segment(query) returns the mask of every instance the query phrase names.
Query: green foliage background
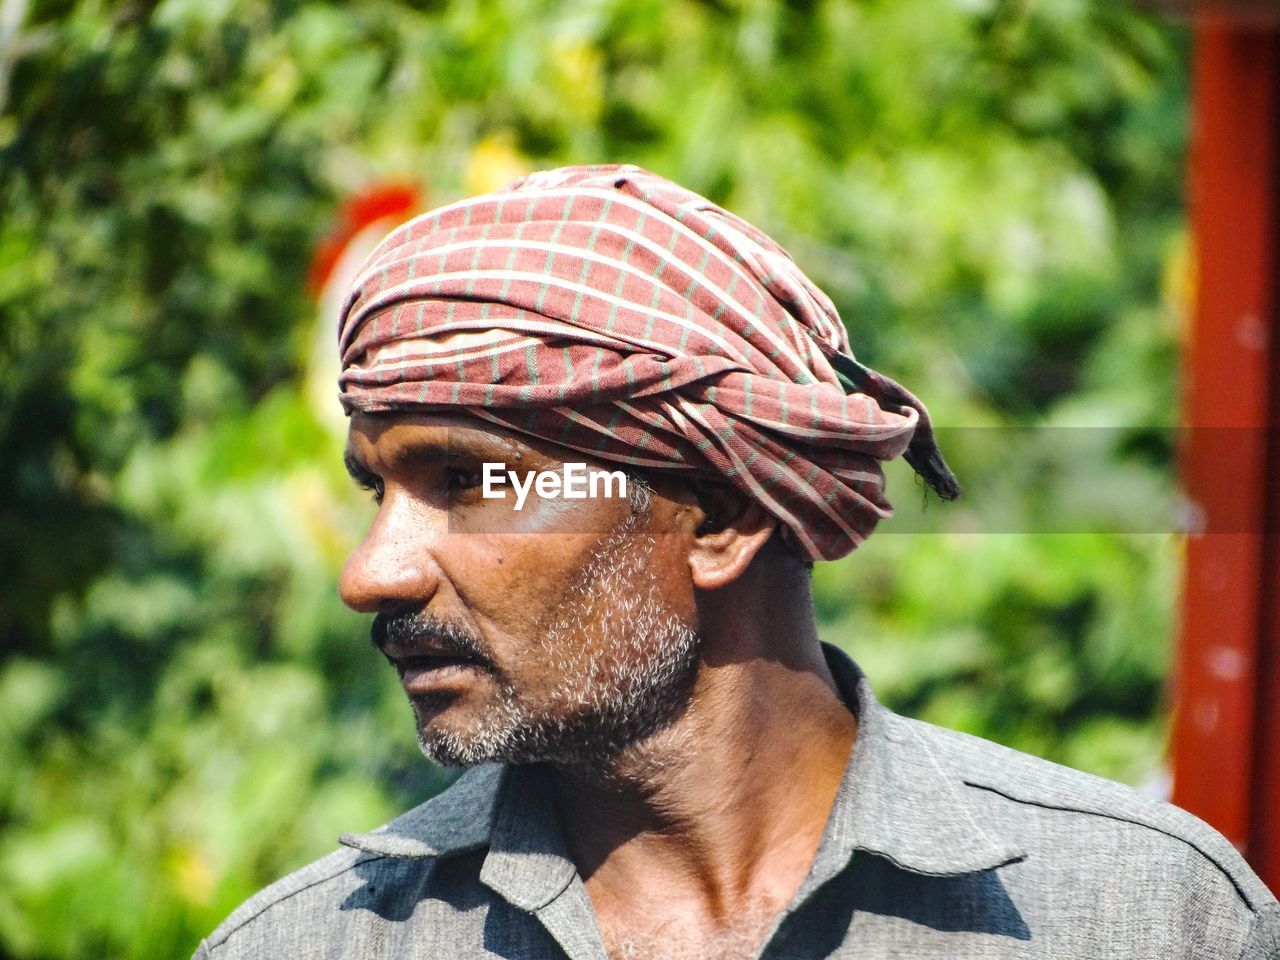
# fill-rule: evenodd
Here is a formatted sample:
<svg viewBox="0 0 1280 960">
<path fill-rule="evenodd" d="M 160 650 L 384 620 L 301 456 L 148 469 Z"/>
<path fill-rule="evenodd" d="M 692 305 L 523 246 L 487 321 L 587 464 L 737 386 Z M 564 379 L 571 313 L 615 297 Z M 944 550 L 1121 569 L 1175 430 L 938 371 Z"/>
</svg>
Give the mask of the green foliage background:
<svg viewBox="0 0 1280 960">
<path fill-rule="evenodd" d="M 839 303 L 859 357 L 918 389 L 940 423 L 1024 438 L 991 454 L 958 440 L 948 451 L 971 492 L 967 506 L 931 507 L 929 532 L 892 535 L 920 517 L 919 491 L 900 469 L 890 477 L 902 513 L 848 560 L 819 567 L 814 578 L 824 632 L 858 656 L 891 706 L 1136 784 L 1160 767 L 1178 542 L 1123 522 L 1171 493 L 1170 449 L 1157 428 L 1174 420 L 1176 342 L 1185 272 L 1181 183 L 1186 133 L 1186 36 L 1110 0 L 479 0 L 451 3 L 33 0 L 6 56 L 7 99 L 0 114 L 0 563 L 0 955 L 25 958 L 178 957 L 257 887 L 331 848 L 339 831 L 372 827 L 446 782 L 418 756 L 403 695 L 366 644 L 367 625 L 336 601 L 335 572 L 372 513 L 339 466 L 340 435 L 306 388 L 314 345 L 333 336 L 304 287 L 308 257 L 343 195 L 381 178 L 418 180 L 441 203 L 530 169 L 571 162 L 636 161 L 708 195 L 771 231 Z M 1107 428 L 1085 456 L 1059 442 L 1068 424 Z M 992 501 L 1003 520 L 983 526 Z"/>
</svg>

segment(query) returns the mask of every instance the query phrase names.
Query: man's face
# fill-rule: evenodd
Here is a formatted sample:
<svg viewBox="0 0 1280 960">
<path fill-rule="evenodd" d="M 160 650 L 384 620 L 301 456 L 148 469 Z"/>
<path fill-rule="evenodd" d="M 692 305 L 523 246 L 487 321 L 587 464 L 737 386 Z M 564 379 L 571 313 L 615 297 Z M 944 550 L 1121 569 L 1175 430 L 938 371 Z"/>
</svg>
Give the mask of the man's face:
<svg viewBox="0 0 1280 960">
<path fill-rule="evenodd" d="M 347 605 L 374 614 L 373 640 L 397 669 L 415 711 L 421 744 L 428 755 L 447 764 L 543 760 L 599 766 L 678 716 L 688 700 L 700 653 L 693 592 L 673 520 L 682 505 L 658 493 L 651 508 L 636 513 L 627 497 L 543 498 L 533 489 L 519 511 L 513 491 L 497 499 L 483 497 L 483 464 L 496 463 L 518 475 L 560 470 L 570 461 L 606 468 L 579 455 L 466 419 L 435 415 L 355 415 L 351 423 L 346 461 L 355 478 L 375 491 L 379 512 L 365 540 L 347 561 L 338 586 Z"/>
</svg>

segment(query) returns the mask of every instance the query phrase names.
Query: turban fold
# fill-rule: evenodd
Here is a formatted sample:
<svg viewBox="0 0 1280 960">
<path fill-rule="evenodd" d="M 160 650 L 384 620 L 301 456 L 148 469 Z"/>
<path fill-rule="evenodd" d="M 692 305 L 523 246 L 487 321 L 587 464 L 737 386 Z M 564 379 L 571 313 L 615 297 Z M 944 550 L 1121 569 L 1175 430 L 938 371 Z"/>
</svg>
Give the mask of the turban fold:
<svg viewBox="0 0 1280 960">
<path fill-rule="evenodd" d="M 937 450 L 924 406 L 906 390 L 854 360 L 837 310 L 782 248 L 754 227 L 684 188 L 635 166 L 569 167 L 529 176 L 498 192 L 469 199 L 420 216 L 395 230 L 373 252 L 353 284 L 340 321 L 341 399 L 346 412 L 437 411 L 456 407 L 488 422 L 608 461 L 651 469 L 718 477 L 740 489 L 780 521 L 788 541 L 810 559 L 835 559 L 856 547 L 892 509 L 886 499 L 880 462 L 903 454 L 931 487 L 950 500 L 959 489 Z"/>
</svg>

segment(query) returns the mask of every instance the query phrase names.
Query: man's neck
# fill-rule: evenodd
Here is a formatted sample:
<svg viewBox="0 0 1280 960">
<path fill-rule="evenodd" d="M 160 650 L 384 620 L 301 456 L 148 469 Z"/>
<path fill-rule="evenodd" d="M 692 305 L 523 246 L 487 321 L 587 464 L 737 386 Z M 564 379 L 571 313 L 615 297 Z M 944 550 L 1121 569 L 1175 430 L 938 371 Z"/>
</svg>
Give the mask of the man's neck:
<svg viewBox="0 0 1280 960">
<path fill-rule="evenodd" d="M 653 935 L 667 942 L 709 943 L 728 935 L 736 942 L 763 937 L 800 887 L 811 866 L 856 735 L 856 720 L 841 700 L 816 638 L 808 596 L 788 621 L 775 592 L 771 610 L 711 611 L 703 662 L 689 708 L 674 724 L 626 752 L 609 770 L 559 769 L 554 776 L 566 840 L 594 904 L 607 944 Z M 768 624 L 789 624 L 791 637 L 768 637 Z M 751 931 L 734 930 L 734 919 L 757 918 Z M 726 626 L 738 632 L 724 643 Z"/>
</svg>

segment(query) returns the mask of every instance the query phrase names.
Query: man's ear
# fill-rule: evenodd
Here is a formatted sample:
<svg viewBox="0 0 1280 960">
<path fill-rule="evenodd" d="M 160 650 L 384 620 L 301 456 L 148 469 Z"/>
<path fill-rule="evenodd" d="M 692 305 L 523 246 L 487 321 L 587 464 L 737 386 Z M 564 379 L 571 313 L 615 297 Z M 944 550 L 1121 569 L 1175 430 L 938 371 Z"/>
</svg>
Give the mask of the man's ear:
<svg viewBox="0 0 1280 960">
<path fill-rule="evenodd" d="M 693 486 L 701 516 L 688 557 L 692 580 L 695 587 L 704 590 L 716 590 L 731 583 L 740 577 L 777 527 L 777 520 L 761 508 L 758 503 L 730 487 L 717 483 L 695 482 Z"/>
</svg>

